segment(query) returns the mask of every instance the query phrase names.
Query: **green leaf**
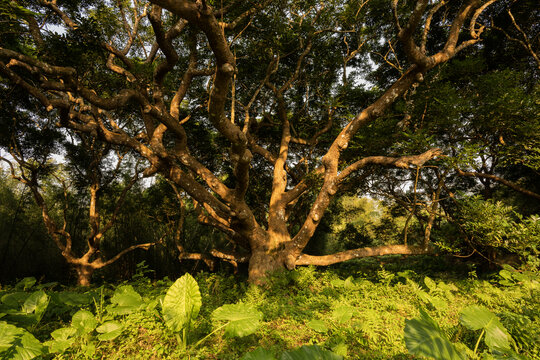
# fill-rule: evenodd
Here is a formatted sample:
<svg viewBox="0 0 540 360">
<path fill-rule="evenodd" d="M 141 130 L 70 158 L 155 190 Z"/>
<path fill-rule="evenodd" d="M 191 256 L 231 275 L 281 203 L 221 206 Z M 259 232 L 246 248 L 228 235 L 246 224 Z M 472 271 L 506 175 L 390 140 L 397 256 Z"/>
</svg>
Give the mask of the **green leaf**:
<svg viewBox="0 0 540 360">
<path fill-rule="evenodd" d="M 229 321 L 225 328 L 225 335 L 232 337 L 241 337 L 249 335 L 255 332 L 259 326 L 263 314 L 252 306 L 241 303 L 233 304 L 224 305 L 216 309 L 212 314 L 212 319 L 215 321 Z"/>
<path fill-rule="evenodd" d="M 242 360 L 275 360 L 275 358 L 271 352 L 260 347 L 255 350 L 244 355 L 241 359 Z"/>
<path fill-rule="evenodd" d="M 10 348 L 17 338 L 21 336 L 24 332 L 24 330 L 8 323 L 4 321 L 0 321 L 0 353 Z"/>
<path fill-rule="evenodd" d="M 68 338 L 70 339 L 58 340 L 53 340 L 47 341 L 43 343 L 48 349 L 49 354 L 50 353 L 61 353 L 65 351 L 67 349 L 72 346 L 72 345 L 76 339 L 74 338 Z"/>
<path fill-rule="evenodd" d="M 71 337 L 75 335 L 77 332 L 76 328 L 70 327 L 65 327 L 54 330 L 51 334 L 52 338 L 56 340 L 66 340 Z"/>
<path fill-rule="evenodd" d="M 347 356 L 348 352 L 348 346 L 343 342 L 338 343 L 340 344 L 335 345 L 332 349 L 332 351 L 338 355 L 345 357 Z"/>
<path fill-rule="evenodd" d="M 334 309 L 331 316 L 334 320 L 341 324 L 345 323 L 351 320 L 352 317 L 356 309 L 354 307 L 348 306 L 339 306 Z"/>
<path fill-rule="evenodd" d="M 114 306 L 109 306 L 107 309 L 109 313 L 120 315 L 124 315 L 132 313 L 140 309 L 144 304 L 141 295 L 135 291 L 131 285 L 125 285 L 117 288 L 114 294 L 111 298 L 111 302 Z"/>
<path fill-rule="evenodd" d="M 7 322 L 0 322 L 0 353 L 3 360 L 29 360 L 43 354 L 45 349 L 41 343 L 31 334 L 23 329 L 17 327 L 6 323 Z"/>
<path fill-rule="evenodd" d="M 90 304 L 92 302 L 92 298 L 90 295 L 73 292 L 61 292 L 59 293 L 58 294 L 59 300 L 66 305 L 79 307 L 81 306 Z"/>
<path fill-rule="evenodd" d="M 404 336 L 407 349 L 412 355 L 431 357 L 440 360 L 464 360 L 465 356 L 449 341 L 436 323 L 423 309 L 420 309 L 420 316 L 410 320 L 405 320 L 405 327 Z"/>
<path fill-rule="evenodd" d="M 91 342 L 89 342 L 81 347 L 81 349 L 88 359 L 89 358 L 94 358 L 94 355 L 96 351 L 96 347 L 95 343 Z"/>
<path fill-rule="evenodd" d="M 350 276 L 344 281 L 343 286 L 346 290 L 347 289 L 351 290 L 356 288 L 357 286 L 354 281 L 354 277 Z"/>
<path fill-rule="evenodd" d="M 15 352 L 14 356 L 8 359 L 19 360 L 29 360 L 41 355 L 45 354 L 45 348 L 31 333 L 25 332 L 22 336 L 20 340 L 20 344 L 16 344 L 15 348 Z"/>
<path fill-rule="evenodd" d="M 14 309 L 19 309 L 27 298 L 29 297 L 29 294 L 25 292 L 16 292 L 8 294 L 2 296 L 1 301 L 5 306 Z"/>
<path fill-rule="evenodd" d="M 101 335 L 98 335 L 98 339 L 102 341 L 108 341 L 114 339 L 119 336 L 122 332 L 124 328 L 122 324 L 117 321 L 107 321 L 100 326 L 95 329 Z"/>
<path fill-rule="evenodd" d="M 505 269 L 503 269 L 499 271 L 499 273 L 500 277 L 507 280 L 513 280 L 513 277 L 511 272 Z"/>
<path fill-rule="evenodd" d="M 490 311 L 485 307 L 473 305 L 466 308 L 462 310 L 460 318 L 460 323 L 466 327 L 471 330 L 479 330 L 485 328 L 490 325 L 494 321 L 498 321 L 497 317 Z"/>
<path fill-rule="evenodd" d="M 66 327 L 57 329 L 51 333 L 53 340 L 47 341 L 43 343 L 48 349 L 49 353 L 62 353 L 72 345 L 76 339 L 74 336 L 77 334 L 77 330 L 72 327 Z"/>
<path fill-rule="evenodd" d="M 22 311 L 28 314 L 34 313 L 37 324 L 41 319 L 49 303 L 50 299 L 48 295 L 42 290 L 33 293 L 26 299 L 22 307 Z"/>
<path fill-rule="evenodd" d="M 297 349 L 289 351 L 284 352 L 279 360 L 339 360 L 343 359 L 343 357 L 332 352 L 327 350 L 322 349 L 316 345 L 306 345 Z"/>
<path fill-rule="evenodd" d="M 197 318 L 202 302 L 198 285 L 194 278 L 189 274 L 187 273 L 180 278 L 177 279 L 167 292 L 163 301 L 162 311 L 166 326 L 170 328 L 172 331 L 177 332 L 184 328 L 193 319 Z"/>
<path fill-rule="evenodd" d="M 431 292 L 437 289 L 437 285 L 436 284 L 432 279 L 427 276 L 424 278 L 424 282 L 427 287 L 430 291 Z"/>
<path fill-rule="evenodd" d="M 37 282 L 35 278 L 33 277 L 26 277 L 21 280 L 15 285 L 15 289 L 19 290 L 21 289 L 26 290 L 30 288 Z"/>
<path fill-rule="evenodd" d="M 89 333 L 95 329 L 97 324 L 97 321 L 92 313 L 86 310 L 80 310 L 72 316 L 72 326 L 76 329 L 79 334 L 85 334 Z"/>
<path fill-rule="evenodd" d="M 335 287 L 339 288 L 344 286 L 344 280 L 338 279 L 332 279 L 330 282 L 330 284 L 334 287 Z"/>
<path fill-rule="evenodd" d="M 507 331 L 501 323 L 497 319 L 497 324 L 493 324 L 489 326 L 486 330 L 485 339 L 486 344 L 492 351 L 496 349 L 500 350 L 504 352 L 511 349 L 510 346 L 510 341 L 511 337 L 509 335 Z"/>
<path fill-rule="evenodd" d="M 316 319 L 309 321 L 307 324 L 308 327 L 317 332 L 324 333 L 325 333 L 329 330 L 328 329 L 325 324 L 322 320 L 317 320 Z"/>
<path fill-rule="evenodd" d="M 526 358 L 525 357 L 520 355 L 509 349 L 505 350 L 501 350 L 493 349 L 491 354 L 494 360 L 526 360 Z"/>
<path fill-rule="evenodd" d="M 485 307 L 473 305 L 466 308 L 461 312 L 460 321 L 464 326 L 471 330 L 479 330 L 481 329 L 485 330 L 485 343 L 491 350 L 495 349 L 510 350 L 510 336 L 495 314 L 494 314 Z"/>
</svg>

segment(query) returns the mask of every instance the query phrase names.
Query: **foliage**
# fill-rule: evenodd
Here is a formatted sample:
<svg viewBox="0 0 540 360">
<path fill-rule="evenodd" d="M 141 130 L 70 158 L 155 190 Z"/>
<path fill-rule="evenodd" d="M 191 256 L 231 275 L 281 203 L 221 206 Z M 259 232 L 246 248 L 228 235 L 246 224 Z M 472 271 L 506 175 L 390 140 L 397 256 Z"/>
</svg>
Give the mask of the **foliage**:
<svg viewBox="0 0 540 360">
<path fill-rule="evenodd" d="M 258 311 L 255 307 L 243 304 L 244 303 L 236 303 L 238 304 L 225 305 L 221 306 L 212 313 L 212 320 L 218 324 L 222 321 L 226 321 L 225 330 L 225 335 L 232 337 L 243 337 L 254 333 L 259 328 L 262 317 L 262 313 Z"/>
<path fill-rule="evenodd" d="M 196 281 L 191 275 L 185 274 L 174 283 L 167 292 L 163 300 L 162 307 L 163 315 L 166 325 L 174 332 L 184 331 L 182 343 L 185 349 L 187 342 L 186 332 L 189 332 L 189 328 L 192 322 L 198 315 L 202 302 L 200 292 Z"/>
<path fill-rule="evenodd" d="M 538 259 L 540 244 L 540 218 L 535 215 L 525 217 L 516 212 L 512 206 L 506 205 L 500 201 L 486 200 L 478 196 L 463 198 L 459 203 L 459 207 L 456 215 L 454 226 L 458 227 L 456 236 L 465 237 L 461 247 L 468 247 L 483 252 L 487 250 L 488 252 L 503 251 L 518 254 L 527 265 L 534 268 L 539 266 Z M 459 243 L 454 241 L 454 249 L 460 249 Z"/>
<path fill-rule="evenodd" d="M 163 306 L 166 294 L 172 290 L 183 294 L 186 289 L 173 287 L 174 282 L 167 279 L 152 282 L 144 278 L 129 283 L 109 284 L 93 289 L 63 288 L 55 284 L 42 284 L 30 278 L 21 280 L 16 286 L 3 286 L 0 295 L 0 316 L 11 311 L 19 311 L 30 295 L 44 291 L 50 299 L 40 322 L 25 329 L 19 326 L 10 329 L 19 334 L 27 333 L 39 340 L 42 351 L 49 357 L 83 359 L 100 355 L 112 359 L 185 358 L 209 358 L 213 355 L 225 360 L 253 356 L 279 359 L 286 355 L 298 356 L 302 353 L 357 359 L 408 359 L 403 329 L 418 312 L 418 306 L 438 325 L 424 325 L 424 331 L 440 330 L 439 338 L 447 338 L 451 344 L 462 343 L 473 350 L 484 328 L 476 353 L 489 352 L 489 336 L 502 325 L 511 350 L 527 358 L 539 357 L 540 351 L 536 339 L 540 331 L 539 305 L 537 300 L 540 289 L 538 274 L 533 272 L 520 272 L 508 267 L 488 279 L 467 278 L 467 264 L 452 263 L 440 258 L 434 261 L 427 257 L 421 260 L 411 258 L 406 262 L 391 258 L 386 259 L 383 271 L 377 261 L 369 259 L 321 271 L 309 267 L 274 275 L 266 289 L 250 286 L 232 276 L 221 274 L 200 273 L 194 276 L 201 301 L 199 316 L 192 318 L 187 336 L 186 348 L 179 347 L 176 335 L 165 323 Z M 471 329 L 462 324 L 483 319 L 477 314 L 485 314 L 487 320 Z M 17 325 L 5 314 L 0 320 L 12 326 Z M 459 352 L 465 347 L 457 346 Z"/>
<path fill-rule="evenodd" d="M 410 320 L 406 320 L 405 331 L 405 341 L 407 348 L 411 354 L 435 358 L 436 359 L 459 360 L 464 360 L 465 356 L 452 344 L 434 321 L 424 310 L 420 309 L 420 317 Z"/>
<path fill-rule="evenodd" d="M 482 330 L 472 351 L 460 343 L 456 344 L 451 343 L 436 322 L 422 309 L 420 309 L 420 317 L 410 320 L 406 320 L 405 331 L 405 340 L 408 349 L 411 354 L 425 356 L 439 360 L 459 360 L 471 357 L 474 358 L 479 358 L 478 349 L 480 342 L 485 335 L 484 341 L 489 350 L 482 353 L 482 358 L 499 358 L 520 360 L 524 358 L 513 351 L 510 345 L 513 340 L 506 329 L 501 323 L 496 315 L 484 307 L 473 305 L 461 310 L 460 323 L 468 329 L 473 331 Z"/>
<path fill-rule="evenodd" d="M 45 353 L 44 348 L 38 340 L 31 334 L 23 329 L 19 328 L 4 321 L 0 321 L 0 355 L 2 355 L 2 359 L 11 360 L 29 360 Z"/>
<path fill-rule="evenodd" d="M 327 350 L 322 349 L 316 345 L 312 345 L 310 346 L 303 346 L 297 349 L 283 352 L 279 358 L 281 360 L 307 360 L 311 359 L 316 360 L 339 360 L 344 358 Z M 271 352 L 265 350 L 261 348 L 259 348 L 254 351 L 249 353 L 242 357 L 242 360 L 274 360 L 276 359 Z"/>
</svg>

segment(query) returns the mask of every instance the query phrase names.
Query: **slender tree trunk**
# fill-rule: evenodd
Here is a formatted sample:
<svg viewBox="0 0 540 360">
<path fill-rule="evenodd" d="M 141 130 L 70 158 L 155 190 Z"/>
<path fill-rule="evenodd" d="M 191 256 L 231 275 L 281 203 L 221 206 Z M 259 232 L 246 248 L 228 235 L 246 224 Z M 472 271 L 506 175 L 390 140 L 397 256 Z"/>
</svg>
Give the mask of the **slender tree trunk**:
<svg viewBox="0 0 540 360">
<path fill-rule="evenodd" d="M 433 194 L 431 207 L 427 224 L 426 225 L 424 236 L 423 246 L 426 250 L 431 240 L 431 232 L 437 213 L 439 207 L 440 195 L 443 185 L 443 181 L 442 176 L 439 182 L 437 189 Z"/>
</svg>

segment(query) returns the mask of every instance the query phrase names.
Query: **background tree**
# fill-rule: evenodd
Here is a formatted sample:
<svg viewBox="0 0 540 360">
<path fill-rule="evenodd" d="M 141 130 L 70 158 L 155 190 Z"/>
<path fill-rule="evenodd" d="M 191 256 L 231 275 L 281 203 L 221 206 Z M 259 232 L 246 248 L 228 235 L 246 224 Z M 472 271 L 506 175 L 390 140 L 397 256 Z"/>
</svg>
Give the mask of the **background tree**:
<svg viewBox="0 0 540 360">
<path fill-rule="evenodd" d="M 101 251 L 101 244 L 107 234 L 114 226 L 127 193 L 139 179 L 138 167 L 135 167 L 135 174 L 130 176 L 125 183 L 117 187 L 116 193 L 109 195 L 112 211 L 105 216 L 102 210 L 103 203 L 102 196 L 108 186 L 117 181 L 125 154 L 116 154 L 116 164 L 112 169 L 108 163 L 111 159 L 111 146 L 82 133 L 70 143 L 65 143 L 67 167 L 64 172 L 48 160 L 48 156 L 27 158 L 33 154 L 29 154 L 28 147 L 20 146 L 24 140 L 29 141 L 26 135 L 17 139 L 13 137 L 10 146 L 10 154 L 14 161 L 4 157 L 0 159 L 9 165 L 12 177 L 26 186 L 31 192 L 36 203 L 40 210 L 45 228 L 66 261 L 76 271 L 78 285 L 89 286 L 94 271 L 113 263 L 130 251 L 140 248 L 147 250 L 154 243 L 137 244 L 127 247 L 109 259 L 105 259 Z M 48 198 L 43 189 L 44 182 L 49 182 L 48 188 L 57 187 L 59 193 L 56 197 Z M 61 219 L 55 218 L 53 208 L 60 204 L 61 208 Z M 79 214 L 81 210 L 87 212 L 86 216 L 72 216 L 74 207 Z M 69 174 L 71 180 L 64 179 L 65 174 Z M 81 224 L 87 224 L 86 230 Z M 50 141 L 50 138 L 42 141 Z"/>
</svg>

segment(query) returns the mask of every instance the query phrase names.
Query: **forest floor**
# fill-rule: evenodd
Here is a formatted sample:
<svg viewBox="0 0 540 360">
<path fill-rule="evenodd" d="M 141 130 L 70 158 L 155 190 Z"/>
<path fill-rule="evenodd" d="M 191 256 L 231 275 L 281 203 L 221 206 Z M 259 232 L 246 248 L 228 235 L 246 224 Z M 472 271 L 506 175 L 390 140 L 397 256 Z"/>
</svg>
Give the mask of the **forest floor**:
<svg viewBox="0 0 540 360">
<path fill-rule="evenodd" d="M 540 359 L 540 278 L 537 273 L 513 271 L 509 268 L 478 275 L 473 265 L 425 257 L 391 257 L 382 263 L 374 259 L 357 261 L 326 269 L 305 267 L 272 276 L 266 287 L 249 286 L 242 276 L 202 272 L 194 274 L 202 299 L 200 312 L 186 331 L 174 332 L 168 326 L 163 307 L 165 295 L 173 283 L 170 279 L 150 280 L 146 275 L 148 269 L 142 266 L 133 280 L 117 284 L 109 283 L 94 286 L 89 289 L 65 287 L 55 283 L 39 284 L 29 277 L 14 285 L 3 285 L 0 291 L 0 359 L 30 359 L 35 357 L 49 359 L 269 359 L 297 359 L 282 353 L 308 345 L 317 345 L 322 359 L 337 359 L 329 351 L 348 359 L 412 359 L 404 340 L 405 320 L 417 317 L 422 308 L 436 322 L 447 339 L 454 343 L 460 342 L 478 354 L 487 353 L 489 345 L 477 339 L 484 332 L 471 330 L 459 322 L 463 309 L 475 305 L 488 309 L 496 315 L 511 337 L 512 349 L 526 359 Z M 238 331 L 251 334 L 241 337 L 230 337 L 234 332 L 218 321 L 214 311 L 225 304 L 238 304 L 259 314 L 243 330 L 241 321 Z"/>
</svg>

